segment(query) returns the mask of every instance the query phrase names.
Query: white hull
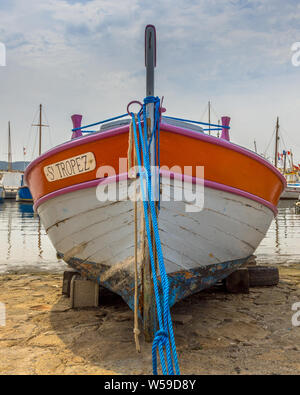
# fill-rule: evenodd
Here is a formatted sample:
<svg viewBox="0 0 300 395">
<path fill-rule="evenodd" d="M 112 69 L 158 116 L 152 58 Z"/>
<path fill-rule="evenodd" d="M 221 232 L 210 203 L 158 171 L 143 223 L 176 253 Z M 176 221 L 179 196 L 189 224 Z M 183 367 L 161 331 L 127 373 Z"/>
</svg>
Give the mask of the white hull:
<svg viewBox="0 0 300 395">
<path fill-rule="evenodd" d="M 273 218 L 273 212 L 263 205 L 247 198 L 233 194 L 205 187 L 204 207 L 202 211 L 189 213 L 185 211 L 186 202 L 182 201 L 161 202 L 161 210 L 159 214 L 159 227 L 166 269 L 169 274 L 210 267 L 221 268 L 223 263 L 230 262 L 240 262 L 251 255 L 264 237 Z M 38 208 L 38 213 L 45 228 L 55 248 L 63 257 L 66 262 L 74 266 L 74 262 L 79 262 L 79 266 L 90 275 L 104 283 L 112 283 L 115 275 L 121 271 L 131 277 L 133 270 L 134 240 L 134 214 L 132 201 L 126 200 L 115 202 L 99 202 L 96 197 L 96 187 L 80 190 L 58 196 L 41 204 Z M 125 182 L 120 181 L 121 190 L 125 192 Z M 174 191 L 174 182 L 171 180 L 171 191 Z M 168 184 L 168 180 L 164 179 L 164 185 Z"/>
</svg>

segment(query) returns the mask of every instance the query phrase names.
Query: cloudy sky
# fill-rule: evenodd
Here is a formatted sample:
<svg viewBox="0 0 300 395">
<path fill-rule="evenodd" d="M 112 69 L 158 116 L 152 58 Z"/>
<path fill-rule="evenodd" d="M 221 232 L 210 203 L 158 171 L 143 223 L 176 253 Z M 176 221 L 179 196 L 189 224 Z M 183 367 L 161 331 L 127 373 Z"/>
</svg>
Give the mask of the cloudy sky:
<svg viewBox="0 0 300 395">
<path fill-rule="evenodd" d="M 12 121 L 13 160 L 23 160 L 22 146 L 28 146 L 27 160 L 31 160 L 34 143 L 34 131 L 30 131 L 30 126 L 39 104 L 43 103 L 51 129 L 44 132 L 43 150 L 69 139 L 71 126 L 70 117 L 73 113 L 82 113 L 86 124 L 124 113 L 128 102 L 134 99 L 143 99 L 145 92 L 144 43 L 144 28 L 147 23 L 156 24 L 158 39 L 158 56 L 156 74 L 156 95 L 165 95 L 165 106 L 169 115 L 206 121 L 205 110 L 209 99 L 213 104 L 215 122 L 220 115 L 232 116 L 231 140 L 252 149 L 255 138 L 260 152 L 265 152 L 275 127 L 276 115 L 280 116 L 285 147 L 294 149 L 296 158 L 300 163 L 300 122 L 299 118 L 300 98 L 300 68 L 292 65 L 292 44 L 300 41 L 300 2 L 296 0 L 70 0 L 0 0 L 0 41 L 7 47 L 7 67 L 0 67 L 0 121 L 1 139 L 0 160 L 6 159 L 7 149 L 7 121 Z"/>
</svg>

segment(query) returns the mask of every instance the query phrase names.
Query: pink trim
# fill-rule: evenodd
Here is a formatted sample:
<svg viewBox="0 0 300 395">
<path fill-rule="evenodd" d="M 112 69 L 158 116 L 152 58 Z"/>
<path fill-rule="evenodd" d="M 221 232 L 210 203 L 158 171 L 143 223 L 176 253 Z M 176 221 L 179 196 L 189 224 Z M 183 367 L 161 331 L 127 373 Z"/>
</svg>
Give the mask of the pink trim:
<svg viewBox="0 0 300 395">
<path fill-rule="evenodd" d="M 230 141 L 229 129 L 228 131 L 227 127 L 229 126 L 230 122 L 230 117 L 227 117 L 225 116 L 221 118 L 222 126 L 222 130 L 221 139 L 223 139 L 227 141 Z"/>
<path fill-rule="evenodd" d="M 286 187 L 286 180 L 278 170 L 270 163 L 255 153 L 249 150 L 222 139 L 209 135 L 189 130 L 176 126 L 164 123 L 162 119 L 161 129 L 174 133 L 182 135 L 227 148 L 240 153 L 243 155 L 247 156 L 267 167 L 281 180 L 282 184 Z M 29 173 L 37 164 L 55 154 L 65 150 L 71 148 L 103 139 L 125 133 L 129 131 L 129 124 L 115 129 L 104 132 L 88 135 L 62 144 L 48 151 L 31 162 L 26 169 L 24 179 L 26 180 Z"/>
<path fill-rule="evenodd" d="M 73 125 L 73 129 L 76 129 L 81 127 L 82 117 L 82 115 L 76 114 L 75 114 L 71 117 Z M 80 128 L 72 133 L 71 139 L 77 138 L 82 136 L 82 132 Z"/>
<path fill-rule="evenodd" d="M 244 197 L 257 202 L 267 207 L 273 211 L 276 216 L 278 211 L 276 206 L 262 198 L 245 191 L 232 187 L 212 181 L 208 180 L 204 180 L 204 186 L 209 188 L 218 190 L 230 193 Z M 161 170 L 162 176 L 166 176 L 177 179 L 186 180 L 194 184 L 203 184 L 203 179 L 201 179 L 187 175 L 176 173 L 168 172 L 170 171 Z"/>
<path fill-rule="evenodd" d="M 215 137 L 211 135 L 206 135 L 206 134 L 188 130 L 180 127 L 164 123 L 162 119 L 161 129 L 178 134 L 185 135 L 185 136 L 200 140 L 213 144 L 227 148 L 240 153 L 253 159 L 267 167 L 275 174 L 279 177 L 285 188 L 286 186 L 286 180 L 282 174 L 269 162 L 257 154 L 245 148 L 239 146 L 231 142 Z"/>
<path fill-rule="evenodd" d="M 122 174 L 101 179 L 98 179 L 78 184 L 64 188 L 48 194 L 37 200 L 37 201 L 34 205 L 35 212 L 39 206 L 49 200 L 58 196 L 80 190 L 94 187 L 100 184 L 104 184 L 104 185 L 125 180 L 128 179 L 128 173 L 122 173 Z M 244 197 L 257 202 L 267 207 L 272 210 L 275 215 L 277 215 L 277 210 L 276 206 L 265 200 L 259 197 L 247 192 L 232 187 L 207 180 L 204 180 L 204 186 L 209 188 L 218 190 L 234 194 L 240 196 Z M 203 179 L 201 179 L 182 174 L 169 172 L 170 171 L 161 170 L 161 174 L 163 177 L 167 177 L 184 180 L 188 181 L 192 183 L 203 184 Z"/>
<path fill-rule="evenodd" d="M 94 187 L 99 185 L 100 184 L 105 184 L 103 185 L 109 184 L 115 182 L 124 181 L 122 180 L 128 179 L 128 173 L 123 173 L 121 174 L 103 178 L 101 179 L 97 179 L 77 184 L 64 188 L 58 190 L 50 193 L 37 200 L 34 205 L 34 210 L 35 210 L 42 204 L 48 200 L 64 194 L 65 194 L 80 190 Z"/>
</svg>

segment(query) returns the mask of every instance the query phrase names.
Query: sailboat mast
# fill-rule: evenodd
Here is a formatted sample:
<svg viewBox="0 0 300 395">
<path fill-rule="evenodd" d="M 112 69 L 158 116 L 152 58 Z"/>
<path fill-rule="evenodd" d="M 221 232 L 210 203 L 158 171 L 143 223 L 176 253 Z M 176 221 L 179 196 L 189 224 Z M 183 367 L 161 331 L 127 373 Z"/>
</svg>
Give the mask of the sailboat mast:
<svg viewBox="0 0 300 395">
<path fill-rule="evenodd" d="M 40 104 L 39 109 L 39 122 L 40 123 L 31 125 L 34 126 L 39 127 L 39 156 L 41 155 L 42 151 L 42 127 L 49 127 L 49 125 L 46 125 L 42 123 L 42 104 Z"/>
<path fill-rule="evenodd" d="M 256 140 L 254 140 L 254 145 L 255 151 L 257 154 L 257 147 Z"/>
<path fill-rule="evenodd" d="M 8 125 L 8 171 L 12 171 L 12 161 L 11 144 L 11 125 L 9 120 Z"/>
<path fill-rule="evenodd" d="M 275 166 L 277 169 L 278 161 L 278 152 L 279 138 L 280 140 L 279 133 L 279 117 L 277 117 L 276 127 L 276 131 L 275 148 Z"/>
<path fill-rule="evenodd" d="M 39 121 L 39 155 L 40 157 L 42 150 L 41 152 L 42 136 L 42 104 L 40 104 Z"/>
<path fill-rule="evenodd" d="M 211 103 L 209 100 L 208 105 L 208 115 L 209 131 L 209 136 L 211 133 L 210 127 L 211 119 Z"/>
</svg>

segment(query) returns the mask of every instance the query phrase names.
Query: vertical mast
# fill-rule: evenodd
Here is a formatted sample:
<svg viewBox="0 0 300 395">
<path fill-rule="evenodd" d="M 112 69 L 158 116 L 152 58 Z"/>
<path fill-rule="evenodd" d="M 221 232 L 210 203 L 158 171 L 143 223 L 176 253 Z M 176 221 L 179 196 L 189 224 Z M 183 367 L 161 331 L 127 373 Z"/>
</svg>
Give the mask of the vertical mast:
<svg viewBox="0 0 300 395">
<path fill-rule="evenodd" d="M 39 122 L 38 124 L 34 124 L 31 126 L 35 126 L 39 127 L 39 156 L 41 155 L 42 151 L 42 127 L 49 127 L 49 125 L 42 124 L 42 104 L 40 104 L 39 109 Z"/>
<path fill-rule="evenodd" d="M 210 125 L 211 121 L 211 103 L 209 100 L 208 105 L 208 115 L 209 131 L 209 135 L 211 134 L 211 130 L 209 129 L 211 129 Z"/>
<path fill-rule="evenodd" d="M 291 164 L 291 170 L 293 171 L 294 170 L 293 155 L 291 148 L 290 150 Z"/>
<path fill-rule="evenodd" d="M 278 161 L 278 152 L 279 138 L 280 140 L 279 133 L 279 117 L 277 117 L 276 127 L 276 131 L 275 146 L 275 159 L 274 164 L 275 162 L 275 166 L 277 169 Z"/>
<path fill-rule="evenodd" d="M 39 156 L 41 155 L 42 149 L 41 151 L 42 137 L 42 104 L 40 104 L 39 121 Z"/>
<path fill-rule="evenodd" d="M 257 154 L 257 147 L 256 140 L 254 140 L 254 145 L 255 151 Z"/>
<path fill-rule="evenodd" d="M 9 120 L 8 125 L 8 171 L 12 171 L 12 160 L 11 143 L 11 125 Z"/>
<path fill-rule="evenodd" d="M 151 342 L 153 339 L 155 328 L 155 312 L 151 264 L 149 250 L 146 242 L 145 245 L 145 251 L 144 260 L 142 264 L 143 269 L 143 316 L 144 334 L 146 342 Z M 145 55 L 146 77 L 146 97 L 154 96 L 154 69 L 156 66 L 156 31 L 154 25 L 147 25 L 145 31 Z M 155 142 L 153 138 L 150 148 L 150 161 L 152 176 L 152 180 L 151 184 L 153 192 L 151 198 L 156 198 L 157 188 L 157 173 L 152 171 L 155 165 Z M 148 140 L 151 136 L 151 134 L 154 123 L 154 103 L 149 103 L 146 108 L 147 112 Z M 152 240 L 154 235 L 152 224 L 151 225 Z"/>
</svg>

